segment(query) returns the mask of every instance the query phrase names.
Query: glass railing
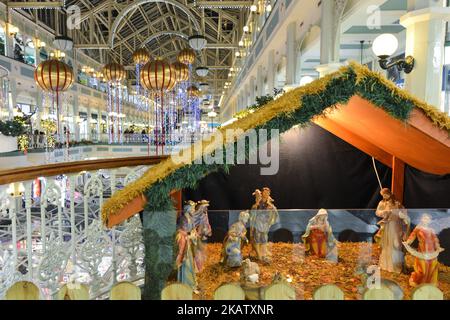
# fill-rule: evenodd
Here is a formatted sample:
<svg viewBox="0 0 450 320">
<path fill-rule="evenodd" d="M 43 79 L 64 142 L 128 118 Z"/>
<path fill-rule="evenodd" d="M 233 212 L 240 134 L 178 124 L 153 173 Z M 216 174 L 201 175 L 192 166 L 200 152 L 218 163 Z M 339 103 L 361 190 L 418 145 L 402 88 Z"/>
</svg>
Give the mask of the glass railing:
<svg viewBox="0 0 450 320">
<path fill-rule="evenodd" d="M 325 298 L 329 292 L 347 300 L 371 299 L 374 289 L 385 299 L 409 300 L 415 293 L 411 281 L 413 272 L 417 271 L 417 259 L 429 259 L 435 268 L 438 282 L 433 284 L 446 299 L 450 298 L 449 268 L 450 258 L 450 209 L 407 209 L 397 223 L 404 234 L 399 243 L 384 241 L 390 225 L 388 221 L 380 234 L 381 220 L 373 210 L 361 209 L 341 210 L 327 209 L 327 222 L 316 217 L 318 210 L 288 210 L 278 209 L 277 220 L 269 229 L 266 220 L 257 216 L 268 211 L 251 211 L 245 228 L 237 226 L 241 210 L 211 210 L 207 213 L 211 232 L 201 233 L 202 228 L 193 229 L 185 228 L 195 249 L 190 262 L 187 256 L 180 268 L 202 256 L 198 271 L 193 275 L 197 284 L 190 293 L 193 299 L 211 300 L 220 297 L 223 286 L 233 286 L 232 294 L 244 294 L 246 299 L 255 300 L 274 298 L 305 300 Z M 142 230 L 141 221 L 138 216 L 111 230 L 102 229 L 99 214 L 102 203 L 114 190 L 119 189 L 139 176 L 145 167 L 133 169 L 103 170 L 76 175 L 41 179 L 39 189 L 36 181 L 24 183 L 23 194 L 10 196 L 4 185 L 2 196 L 6 201 L 0 226 L 1 249 L 3 253 L 0 295 L 16 280 L 25 279 L 39 285 L 45 299 L 54 298 L 59 288 L 71 278 L 90 287 L 92 298 L 107 298 L 109 289 L 116 283 L 125 280 L 139 281 L 140 287 L 144 276 Z M 417 243 L 417 239 L 423 240 L 424 235 L 417 232 L 416 227 L 422 222 L 425 213 L 431 217 L 431 222 L 426 229 L 432 239 L 434 234 L 443 251 L 434 256 L 422 250 Z M 400 268 L 393 272 L 380 269 L 380 256 L 392 254 L 399 259 L 393 261 Z M 168 278 L 167 287 L 179 284 L 176 274 L 177 267 L 174 262 L 174 277 Z M 282 292 L 274 296 L 274 287 L 283 287 Z M 96 254 L 90 257 L 85 251 L 89 245 L 91 252 Z M 56 255 L 60 259 L 50 259 Z"/>
<path fill-rule="evenodd" d="M 446 299 L 450 299 L 450 285 L 448 281 L 450 274 L 450 209 L 406 209 L 406 219 L 394 225 L 400 232 L 404 231 L 404 237 L 398 237 L 400 243 L 390 243 L 397 241 L 395 234 L 386 241 L 380 233 L 381 219 L 375 214 L 375 210 L 340 210 L 328 210 L 328 224 L 321 224 L 314 220 L 319 210 L 286 210 L 278 209 L 278 220 L 265 232 L 269 226 L 267 217 L 258 218 L 258 214 L 268 211 L 251 212 L 246 236 L 249 241 L 223 241 L 228 231 L 239 219 L 240 210 L 209 211 L 209 221 L 212 230 L 211 236 L 207 238 L 205 248 L 206 258 L 202 272 L 197 274 L 199 298 L 213 299 L 216 291 L 220 284 L 234 283 L 241 286 L 250 298 L 254 288 L 268 288 L 281 277 L 296 291 L 296 299 L 313 299 L 315 290 L 325 285 L 336 285 L 342 292 L 346 299 L 352 300 L 363 299 L 368 287 L 368 279 L 374 279 L 374 272 L 379 272 L 379 281 L 391 289 L 396 299 L 410 299 L 414 288 L 411 283 L 416 261 L 414 254 L 420 255 L 417 239 L 422 243 L 424 238 L 417 233 L 416 237 L 411 236 L 425 214 L 431 217 L 429 237 L 425 240 L 435 245 L 433 233 L 443 249 L 436 260 L 437 287 L 443 292 Z M 245 268 L 239 266 L 246 258 L 259 264 L 259 280 L 255 282 L 243 280 L 241 276 Z M 383 249 L 387 255 L 391 254 L 400 261 L 396 273 L 378 269 Z M 411 242 L 410 246 L 402 245 L 409 235 Z M 223 252 L 228 252 L 226 263 L 221 263 L 224 259 Z M 384 229 L 392 228 L 392 224 L 386 223 Z M 242 250 L 236 242 L 241 242 Z M 262 254 L 266 249 L 267 255 Z"/>
</svg>

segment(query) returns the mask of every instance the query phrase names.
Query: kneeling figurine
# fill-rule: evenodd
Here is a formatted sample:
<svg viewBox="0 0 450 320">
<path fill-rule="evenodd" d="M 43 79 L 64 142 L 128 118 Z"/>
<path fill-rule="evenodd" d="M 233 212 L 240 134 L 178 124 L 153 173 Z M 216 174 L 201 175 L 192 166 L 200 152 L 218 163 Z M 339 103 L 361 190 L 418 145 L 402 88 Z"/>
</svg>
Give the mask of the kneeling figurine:
<svg viewBox="0 0 450 320">
<path fill-rule="evenodd" d="M 431 216 L 427 214 L 423 214 L 420 222 L 413 231 L 408 238 L 403 244 L 409 253 L 415 257 L 414 267 L 414 271 L 411 275 L 409 282 L 412 287 L 426 283 L 436 285 L 438 284 L 438 255 L 445 249 L 441 249 L 439 241 L 433 229 L 429 225 L 431 221 Z M 416 250 L 410 246 L 416 238 L 418 241 L 418 250 Z"/>
<path fill-rule="evenodd" d="M 314 217 L 310 219 L 306 229 L 305 234 L 301 237 L 305 245 L 305 252 L 315 256 L 319 258 L 324 258 L 335 261 L 337 260 L 337 253 L 336 240 L 333 235 L 332 229 L 328 221 L 328 212 L 324 209 L 320 209 Z"/>
<path fill-rule="evenodd" d="M 248 244 L 248 240 L 246 236 L 247 231 L 246 229 L 246 225 L 249 219 L 249 211 L 242 211 L 239 216 L 239 221 L 235 223 L 231 226 L 225 239 L 223 243 L 222 260 L 221 262 L 227 266 L 233 268 L 242 266 L 242 241 Z"/>
</svg>

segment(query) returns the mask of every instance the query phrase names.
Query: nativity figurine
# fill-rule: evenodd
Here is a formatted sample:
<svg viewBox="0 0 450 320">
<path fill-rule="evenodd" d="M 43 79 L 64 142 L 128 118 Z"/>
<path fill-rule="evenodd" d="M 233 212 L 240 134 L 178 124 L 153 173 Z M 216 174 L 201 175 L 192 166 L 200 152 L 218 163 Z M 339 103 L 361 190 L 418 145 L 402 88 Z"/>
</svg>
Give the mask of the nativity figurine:
<svg viewBox="0 0 450 320">
<path fill-rule="evenodd" d="M 386 188 L 383 188 L 380 193 L 383 198 L 378 205 L 376 211 L 376 215 L 383 219 L 377 223 L 381 226 L 375 237 L 376 242 L 380 243 L 381 251 L 379 262 L 380 269 L 390 272 L 401 273 L 404 266 L 404 252 L 402 246 L 402 242 L 406 240 L 409 232 L 410 220 L 404 207 L 400 202 L 396 200 L 390 189 Z"/>
<path fill-rule="evenodd" d="M 430 226 L 431 220 L 431 216 L 425 213 L 421 218 L 420 222 L 412 232 L 408 238 L 403 244 L 410 254 L 415 257 L 414 266 L 414 271 L 411 275 L 409 281 L 410 285 L 414 287 L 424 283 L 436 285 L 438 284 L 438 255 L 444 250 L 440 246 L 439 240 L 434 231 Z M 410 246 L 417 239 L 418 241 L 418 246 L 417 250 Z"/>
<path fill-rule="evenodd" d="M 249 219 L 249 211 L 244 211 L 239 214 L 239 221 L 231 225 L 231 226 L 224 240 L 223 245 L 222 254 L 222 258 L 221 262 L 225 265 L 232 268 L 239 267 L 242 265 L 242 249 L 243 243 L 246 244 L 249 242 L 246 236 L 247 231 L 246 229 L 246 225 Z"/>
<path fill-rule="evenodd" d="M 333 261 L 337 261 L 337 249 L 336 244 L 337 242 L 333 234 L 331 226 L 328 220 L 328 212 L 324 209 L 320 209 L 314 217 L 310 219 L 306 229 L 305 233 L 302 237 L 305 247 L 305 253 L 314 256 L 318 258 L 325 258 Z"/>
<path fill-rule="evenodd" d="M 266 187 L 261 190 L 257 189 L 253 194 L 255 197 L 255 204 L 252 206 L 250 218 L 250 232 L 252 245 L 257 254 L 259 260 L 265 263 L 270 263 L 270 253 L 268 249 L 268 234 L 271 227 L 279 221 L 279 217 L 277 209 L 274 205 L 271 196 L 271 190 Z"/>
<path fill-rule="evenodd" d="M 260 270 L 259 265 L 255 262 L 253 262 L 249 259 L 245 259 L 243 262 L 242 266 L 242 270 L 240 274 L 241 281 L 242 285 L 246 287 L 250 287 L 254 286 L 259 282 Z"/>
<path fill-rule="evenodd" d="M 195 249 L 194 256 L 196 265 L 198 272 L 202 271 L 207 258 L 206 255 L 206 246 L 205 242 L 207 238 L 212 236 L 212 230 L 211 226 L 209 222 L 208 213 L 209 201 L 205 200 L 202 200 L 196 203 L 195 210 L 193 214 L 193 222 L 196 233 L 198 237 L 197 242 Z"/>
<path fill-rule="evenodd" d="M 195 291 L 197 288 L 197 283 L 196 274 L 198 271 L 195 261 L 195 252 L 198 241 L 198 236 L 194 224 L 193 215 L 195 211 L 196 202 L 188 201 L 184 208 L 183 216 L 179 220 L 176 236 L 176 241 L 178 248 L 178 252 L 176 260 L 177 271 L 177 281 L 187 285 Z"/>
</svg>

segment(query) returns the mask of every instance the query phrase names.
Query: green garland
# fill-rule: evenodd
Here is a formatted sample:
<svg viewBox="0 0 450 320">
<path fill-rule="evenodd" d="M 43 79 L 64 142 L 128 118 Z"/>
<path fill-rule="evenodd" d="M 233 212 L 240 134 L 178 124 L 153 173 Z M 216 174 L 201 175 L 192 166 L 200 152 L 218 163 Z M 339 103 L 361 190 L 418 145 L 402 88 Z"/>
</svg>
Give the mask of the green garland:
<svg viewBox="0 0 450 320">
<path fill-rule="evenodd" d="M 171 199 L 169 195 L 172 190 L 181 190 L 187 188 L 194 188 L 201 179 L 211 173 L 219 171 L 229 172 L 229 165 L 208 164 L 191 164 L 181 168 L 151 186 L 145 191 L 145 195 L 148 200 L 144 215 L 149 217 L 153 222 L 149 228 L 144 228 L 144 234 L 146 250 L 146 278 L 144 298 L 151 299 L 159 299 L 161 290 L 167 278 L 174 267 L 174 253 L 176 249 L 173 245 L 176 223 L 175 213 Z M 367 77 L 362 82 L 357 81 L 357 75 L 353 69 L 349 68 L 341 75 L 331 80 L 323 91 L 317 94 L 304 95 L 299 103 L 301 107 L 290 113 L 281 114 L 255 129 L 278 129 L 280 134 L 287 131 L 296 125 L 307 126 L 313 117 L 323 114 L 324 110 L 340 104 L 345 104 L 356 94 L 366 99 L 387 112 L 393 117 L 402 121 L 406 121 L 415 106 L 413 102 L 395 95 L 376 77 Z M 259 103 L 252 109 L 259 108 L 273 99 L 265 97 L 267 99 L 258 99 Z"/>
<path fill-rule="evenodd" d="M 0 133 L 6 136 L 8 136 L 17 137 L 25 134 L 27 130 L 26 129 L 25 121 L 22 117 L 16 116 L 15 116 L 13 120 L 0 121 Z"/>
</svg>

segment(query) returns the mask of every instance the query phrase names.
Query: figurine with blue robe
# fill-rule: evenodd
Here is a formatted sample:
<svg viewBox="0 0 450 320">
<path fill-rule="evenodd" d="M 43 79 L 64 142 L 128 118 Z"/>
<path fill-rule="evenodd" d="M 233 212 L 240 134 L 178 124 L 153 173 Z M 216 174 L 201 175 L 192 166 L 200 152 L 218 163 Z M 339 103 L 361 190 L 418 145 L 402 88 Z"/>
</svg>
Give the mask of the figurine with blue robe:
<svg viewBox="0 0 450 320">
<path fill-rule="evenodd" d="M 235 223 L 231 226 L 225 239 L 223 243 L 222 259 L 222 263 L 231 268 L 240 267 L 242 264 L 243 257 L 242 256 L 242 249 L 243 241 L 248 244 L 248 240 L 246 236 L 247 231 L 246 229 L 246 225 L 249 219 L 249 211 L 242 211 L 239 216 L 239 221 Z"/>
</svg>

